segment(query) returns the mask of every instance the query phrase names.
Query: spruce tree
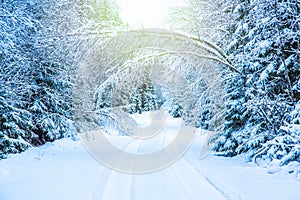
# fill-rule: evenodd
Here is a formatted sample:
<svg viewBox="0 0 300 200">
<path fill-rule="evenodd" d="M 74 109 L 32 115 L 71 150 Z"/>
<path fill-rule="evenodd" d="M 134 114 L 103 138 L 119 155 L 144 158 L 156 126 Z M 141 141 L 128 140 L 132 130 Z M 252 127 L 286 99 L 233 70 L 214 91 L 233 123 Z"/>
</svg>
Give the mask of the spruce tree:
<svg viewBox="0 0 300 200">
<path fill-rule="evenodd" d="M 293 151 L 292 161 L 299 159 L 299 150 L 295 150 L 296 146 L 287 144 L 291 143 L 295 144 L 293 137 L 287 136 L 287 132 L 280 129 L 287 123 L 291 123 L 291 118 L 297 119 L 294 114 L 289 115 L 288 113 L 295 113 L 296 106 L 299 101 L 299 88 L 300 70 L 299 61 L 300 21 L 299 23 L 300 5 L 296 1 L 290 0 L 285 1 L 279 0 L 274 1 L 260 0 L 258 1 L 239 1 L 234 10 L 232 15 L 236 21 L 236 26 L 230 27 L 232 32 L 232 41 L 228 46 L 228 52 L 236 67 L 245 73 L 247 77 L 237 77 L 227 82 L 227 91 L 228 95 L 226 124 L 223 131 L 218 138 L 214 148 L 216 151 L 231 155 L 235 155 L 244 152 L 250 152 L 250 158 L 256 159 L 260 157 L 267 157 L 273 159 L 281 159 Z"/>
<path fill-rule="evenodd" d="M 133 94 L 129 102 L 129 113 L 138 113 L 140 114 L 144 112 L 151 111 L 158 109 L 159 105 L 158 105 L 156 92 L 152 83 L 149 79 L 148 81 L 147 81 L 140 86 L 138 88 Z"/>
<path fill-rule="evenodd" d="M 32 146 L 41 145 L 47 142 L 76 134 L 71 111 L 72 95 L 72 86 L 76 77 L 76 70 L 78 62 L 88 46 L 93 42 L 96 34 L 89 34 L 98 30 L 97 39 L 101 38 L 100 29 L 105 28 L 110 29 L 120 22 L 115 19 L 115 13 L 110 14 L 113 10 L 95 6 L 97 13 L 91 11 L 90 1 L 72 0 L 49 1 L 45 0 L 28 0 L 20 1 L 6 0 L 1 4 L 0 13 L 0 102 L 0 158 L 4 158 L 8 153 L 18 153 Z M 97 15 L 106 9 L 105 16 Z M 112 23 L 114 19 L 118 22 Z"/>
</svg>

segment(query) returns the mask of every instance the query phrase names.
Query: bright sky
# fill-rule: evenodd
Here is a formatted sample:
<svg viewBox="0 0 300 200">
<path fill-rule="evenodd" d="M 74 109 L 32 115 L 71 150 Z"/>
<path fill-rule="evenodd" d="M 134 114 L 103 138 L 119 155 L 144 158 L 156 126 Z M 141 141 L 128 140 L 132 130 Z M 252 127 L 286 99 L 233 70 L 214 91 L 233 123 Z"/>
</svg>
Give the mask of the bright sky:
<svg viewBox="0 0 300 200">
<path fill-rule="evenodd" d="M 152 27 L 163 27 L 164 20 L 167 18 L 168 13 L 172 7 L 183 4 L 183 0 L 120 0 L 121 10 L 121 17 L 125 23 L 127 23 L 134 28 L 138 28 L 145 27 L 143 28 Z"/>
</svg>

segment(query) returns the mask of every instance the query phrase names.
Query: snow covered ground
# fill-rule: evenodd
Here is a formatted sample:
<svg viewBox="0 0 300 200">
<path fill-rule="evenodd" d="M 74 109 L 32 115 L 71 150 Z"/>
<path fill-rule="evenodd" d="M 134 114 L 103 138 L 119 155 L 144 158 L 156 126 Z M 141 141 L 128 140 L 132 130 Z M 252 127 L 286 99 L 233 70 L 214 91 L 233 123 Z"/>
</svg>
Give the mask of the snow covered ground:
<svg viewBox="0 0 300 200">
<path fill-rule="evenodd" d="M 185 155 L 171 166 L 154 173 L 135 175 L 117 172 L 106 167 L 98 162 L 85 150 L 80 141 L 74 141 L 70 139 L 65 139 L 36 148 L 32 148 L 20 155 L 11 155 L 8 159 L 0 161 L 0 200 L 63 200 L 116 199 L 120 200 L 133 199 L 152 199 L 174 200 L 179 199 L 193 199 L 218 200 L 227 199 L 258 200 L 262 199 L 283 200 L 300 200 L 300 181 L 295 177 L 282 171 L 274 174 L 272 170 L 245 163 L 242 156 L 231 158 L 218 157 L 211 154 L 203 159 L 198 159 L 205 136 L 199 134 L 191 147 Z M 129 140 L 124 136 L 120 136 L 126 140 Z"/>
</svg>

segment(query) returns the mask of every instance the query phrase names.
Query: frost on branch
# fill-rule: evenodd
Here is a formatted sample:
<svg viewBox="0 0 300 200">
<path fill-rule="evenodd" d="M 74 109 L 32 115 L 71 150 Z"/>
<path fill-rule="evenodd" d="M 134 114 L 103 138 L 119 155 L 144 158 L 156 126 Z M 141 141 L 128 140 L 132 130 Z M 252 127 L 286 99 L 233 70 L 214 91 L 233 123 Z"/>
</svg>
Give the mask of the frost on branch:
<svg viewBox="0 0 300 200">
<path fill-rule="evenodd" d="M 136 104 L 143 106 L 143 96 L 148 95 L 147 100 L 149 104 L 153 99 L 153 103 L 144 109 L 157 109 L 162 106 L 158 99 L 174 98 L 182 107 L 182 115 L 186 123 L 193 126 L 199 127 L 200 125 L 209 129 L 218 130 L 222 125 L 222 116 L 224 113 L 224 95 L 222 71 L 226 72 L 232 71 L 237 73 L 227 61 L 222 51 L 213 44 L 207 41 L 197 39 L 193 37 L 170 31 L 157 29 L 146 29 L 142 30 L 124 32 L 119 33 L 105 44 L 95 44 L 84 61 L 81 65 L 76 91 L 75 105 L 79 111 L 76 116 L 83 129 L 92 129 L 97 128 L 97 123 L 90 123 L 88 128 L 83 126 L 89 123 L 84 123 L 87 119 L 94 122 L 95 112 L 101 113 L 106 110 L 120 109 L 120 112 L 132 112 L 132 99 L 137 99 Z M 136 92 L 145 86 L 148 88 L 153 88 L 150 93 Z M 201 123 L 199 119 L 203 119 Z M 139 94 L 141 98 L 137 97 Z"/>
</svg>

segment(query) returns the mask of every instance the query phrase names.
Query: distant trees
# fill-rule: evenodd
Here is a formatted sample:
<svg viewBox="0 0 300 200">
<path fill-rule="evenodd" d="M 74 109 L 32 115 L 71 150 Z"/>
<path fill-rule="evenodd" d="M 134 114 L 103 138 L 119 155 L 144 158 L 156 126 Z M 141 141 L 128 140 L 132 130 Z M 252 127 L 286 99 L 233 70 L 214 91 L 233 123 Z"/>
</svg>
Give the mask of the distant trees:
<svg viewBox="0 0 300 200">
<path fill-rule="evenodd" d="M 162 105 L 159 105 L 157 100 L 158 100 L 157 92 L 155 90 L 154 86 L 150 80 L 141 85 L 133 94 L 130 99 L 129 104 L 129 110 L 128 108 L 129 113 L 137 113 L 141 114 L 143 112 L 156 110 Z"/>
</svg>

